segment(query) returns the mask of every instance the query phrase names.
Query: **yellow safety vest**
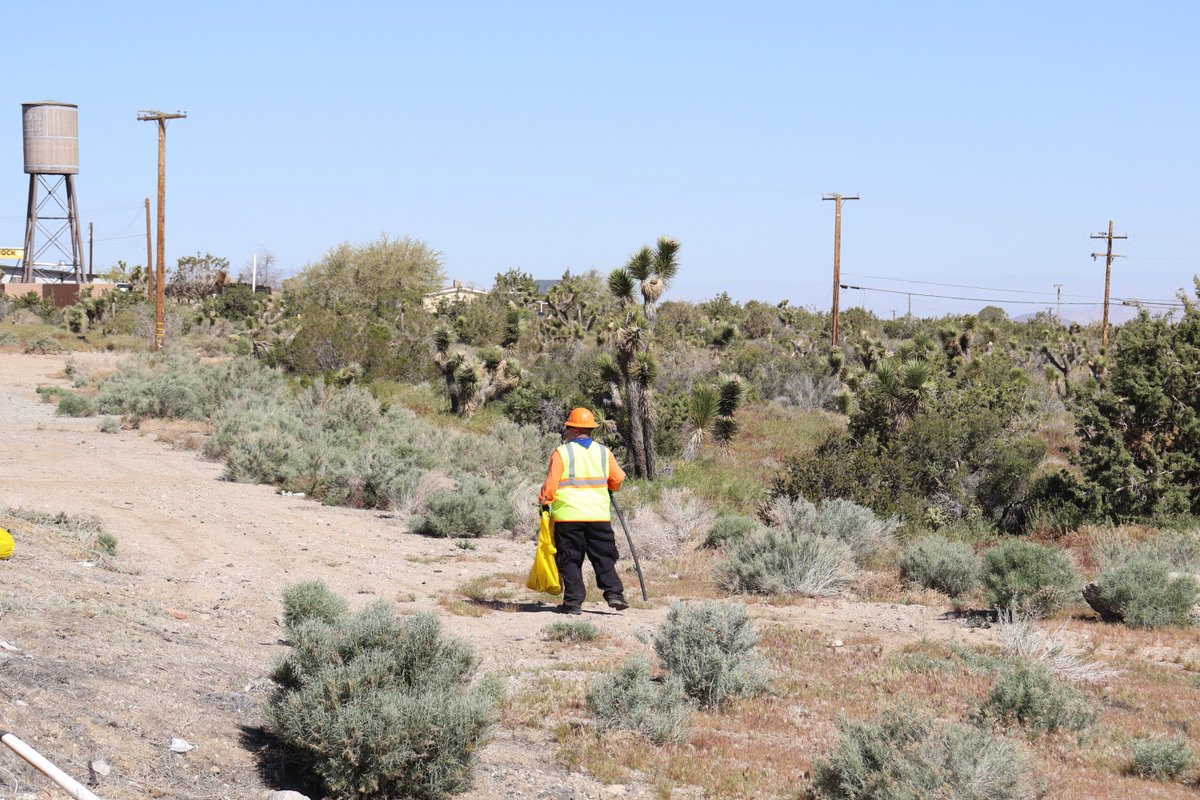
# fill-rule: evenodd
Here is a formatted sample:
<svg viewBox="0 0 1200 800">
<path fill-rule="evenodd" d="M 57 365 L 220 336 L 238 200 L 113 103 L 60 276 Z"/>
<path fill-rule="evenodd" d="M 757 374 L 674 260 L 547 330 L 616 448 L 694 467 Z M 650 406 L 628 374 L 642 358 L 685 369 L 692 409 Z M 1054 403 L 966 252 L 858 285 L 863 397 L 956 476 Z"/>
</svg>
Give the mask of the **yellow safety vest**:
<svg viewBox="0 0 1200 800">
<path fill-rule="evenodd" d="M 557 447 L 557 451 L 563 463 L 563 475 L 559 482 L 552 505 L 552 516 L 555 521 L 610 521 L 610 501 L 608 489 L 609 463 L 609 451 L 603 444 L 593 441 L 592 446 L 586 447 L 573 441 Z"/>
</svg>

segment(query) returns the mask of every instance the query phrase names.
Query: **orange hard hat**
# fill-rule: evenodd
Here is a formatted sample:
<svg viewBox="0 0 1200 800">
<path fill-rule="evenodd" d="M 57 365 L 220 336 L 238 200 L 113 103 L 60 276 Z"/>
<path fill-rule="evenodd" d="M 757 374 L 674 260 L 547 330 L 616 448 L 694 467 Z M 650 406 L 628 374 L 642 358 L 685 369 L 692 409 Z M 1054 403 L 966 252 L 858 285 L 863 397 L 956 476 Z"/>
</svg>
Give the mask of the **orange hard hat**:
<svg viewBox="0 0 1200 800">
<path fill-rule="evenodd" d="M 571 411 L 564 426 L 583 429 L 593 429 L 599 427 L 592 412 L 588 409 L 583 407 L 577 407 Z"/>
</svg>

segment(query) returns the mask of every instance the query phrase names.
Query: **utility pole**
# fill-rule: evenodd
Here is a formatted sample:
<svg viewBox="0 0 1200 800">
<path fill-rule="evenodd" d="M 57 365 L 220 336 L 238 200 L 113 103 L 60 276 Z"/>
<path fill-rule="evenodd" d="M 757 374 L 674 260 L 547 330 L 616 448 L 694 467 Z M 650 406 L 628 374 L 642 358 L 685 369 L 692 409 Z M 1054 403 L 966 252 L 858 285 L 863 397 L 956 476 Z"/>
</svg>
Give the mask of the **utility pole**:
<svg viewBox="0 0 1200 800">
<path fill-rule="evenodd" d="M 178 112 L 171 114 L 158 111 L 140 111 L 137 120 L 142 121 L 155 121 L 158 125 L 158 199 L 156 285 L 156 303 L 155 350 L 161 350 L 165 341 L 165 192 L 166 124 L 168 120 L 186 118 L 186 113 Z"/>
<path fill-rule="evenodd" d="M 1054 285 L 1056 289 L 1056 319 L 1059 324 L 1062 325 L 1061 308 L 1061 297 L 1063 284 L 1059 283 L 1055 283 Z"/>
<path fill-rule="evenodd" d="M 89 242 L 88 265 L 88 282 L 90 283 L 94 282 L 94 224 L 89 221 Z"/>
<path fill-rule="evenodd" d="M 1110 293 L 1111 266 L 1114 257 L 1124 257 L 1113 255 L 1113 239 L 1128 239 L 1125 235 L 1114 236 L 1114 222 L 1109 220 L 1107 233 L 1091 234 L 1090 239 L 1107 239 L 1106 260 L 1105 288 L 1102 335 L 1102 350 L 1106 351 L 1108 346 L 1109 311 Z M 1103 254 L 1092 253 L 1093 260 L 1099 257 Z"/>
<path fill-rule="evenodd" d="M 148 197 L 145 200 L 146 232 L 146 242 L 147 256 L 146 271 L 147 295 L 148 299 L 154 296 L 155 290 L 154 288 L 155 284 L 153 278 L 153 255 L 152 250 L 153 242 L 151 229 L 150 201 Z"/>
<path fill-rule="evenodd" d="M 856 200 L 860 199 L 859 195 L 846 196 L 836 193 L 827 193 L 822 196 L 822 201 L 835 200 L 835 219 L 834 262 L 832 312 L 832 345 L 837 346 L 839 339 L 839 300 L 840 278 L 840 254 L 841 232 L 842 206 L 843 200 Z"/>
</svg>

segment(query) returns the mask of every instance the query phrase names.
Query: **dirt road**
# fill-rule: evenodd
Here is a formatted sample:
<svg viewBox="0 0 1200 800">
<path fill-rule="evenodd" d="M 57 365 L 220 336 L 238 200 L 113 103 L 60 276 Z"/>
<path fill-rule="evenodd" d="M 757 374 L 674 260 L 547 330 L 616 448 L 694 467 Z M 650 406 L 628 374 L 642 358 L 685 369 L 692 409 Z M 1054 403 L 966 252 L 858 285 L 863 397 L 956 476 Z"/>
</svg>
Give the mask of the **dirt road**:
<svg viewBox="0 0 1200 800">
<path fill-rule="evenodd" d="M 273 788 L 297 788 L 259 753 L 259 706 L 270 690 L 267 671 L 284 649 L 278 619 L 283 586 L 298 580 L 319 578 L 358 607 L 380 598 L 397 602 L 402 612 L 429 610 L 440 614 L 449 633 L 470 640 L 482 654 L 484 670 L 504 675 L 512 693 L 531 686 L 537 675 L 589 660 L 611 663 L 646 647 L 637 637 L 650 633 L 665 615 L 669 599 L 641 611 L 587 615 L 605 634 L 602 646 L 548 644 L 540 631 L 557 617 L 521 604 L 518 611 L 448 603 L 468 581 L 494 575 L 523 576 L 532 555 L 532 544 L 505 538 L 479 539 L 475 550 L 408 533 L 404 521 L 377 512 L 327 507 L 306 499 L 281 496 L 274 488 L 221 481 L 222 467 L 190 450 L 175 450 L 144 430 L 100 434 L 96 419 L 59 418 L 34 392 L 39 384 L 65 385 L 64 357 L 0 354 L 0 392 L 6 417 L 0 436 L 0 505 L 98 516 L 117 541 L 117 558 L 106 566 L 43 534 L 18 538 L 17 555 L 0 572 L 0 671 L 0 727 L 13 730 L 78 778 L 88 777 L 88 761 L 101 761 L 110 768 L 96 790 L 104 797 L 254 798 Z M 609 786 L 557 765 L 550 731 L 536 726 L 507 725 L 485 749 L 469 800 L 518 797 L 573 798 L 651 795 L 645 785 Z M 921 637 L 968 638 L 971 633 L 938 617 L 941 609 L 838 601 L 813 601 L 786 607 L 755 606 L 754 614 L 831 634 L 868 633 L 891 646 Z M 0 754 L 0 798 L 52 796 L 47 783 L 6 752 Z M 190 753 L 174 754 L 167 747 L 175 736 L 196 745 Z"/>
</svg>

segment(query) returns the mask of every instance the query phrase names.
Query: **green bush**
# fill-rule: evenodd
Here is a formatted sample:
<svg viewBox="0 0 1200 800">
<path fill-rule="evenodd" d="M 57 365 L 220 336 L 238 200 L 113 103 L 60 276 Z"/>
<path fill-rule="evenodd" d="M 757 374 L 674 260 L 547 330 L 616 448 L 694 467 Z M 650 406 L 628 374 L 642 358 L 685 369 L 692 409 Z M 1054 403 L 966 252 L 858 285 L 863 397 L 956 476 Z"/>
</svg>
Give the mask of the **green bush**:
<svg viewBox="0 0 1200 800">
<path fill-rule="evenodd" d="M 901 708 L 860 723 L 840 722 L 841 738 L 835 750 L 814 763 L 814 783 L 817 796 L 826 800 L 925 800 L 929 798 L 953 798 L 957 800 L 1032 800 L 1042 795 L 1035 782 L 1029 754 L 1017 743 L 971 727 L 954 724 L 939 726 L 921 713 Z"/>
<path fill-rule="evenodd" d="M 894 543 L 894 534 L 899 525 L 898 518 L 880 519 L 869 508 L 847 500 L 838 499 L 824 500 L 819 507 L 800 497 L 794 498 L 778 497 L 773 500 L 766 510 L 766 515 L 772 526 L 796 533 L 815 535 L 844 543 L 853 555 L 855 562 L 861 565 Z"/>
<path fill-rule="evenodd" d="M 668 671 L 681 680 L 686 694 L 704 708 L 715 707 L 734 697 L 758 694 L 765 690 L 768 684 L 765 662 L 754 652 L 758 639 L 744 605 L 712 602 L 701 602 L 687 605 L 675 602 L 654 640 L 655 651 Z"/>
<path fill-rule="evenodd" d="M 985 552 L 983 559 L 983 579 L 989 603 L 996 608 L 1014 608 L 1034 615 L 1047 615 L 1063 607 L 1076 597 L 1080 589 L 1080 577 L 1074 563 L 1065 551 L 1020 540 L 1012 540 Z"/>
<path fill-rule="evenodd" d="M 761 526 L 759 522 L 753 518 L 740 515 L 722 515 L 717 518 L 705 536 L 703 546 L 709 548 L 722 548 L 742 541 L 752 532 L 758 530 Z"/>
<path fill-rule="evenodd" d="M 426 502 L 424 513 L 412 519 L 412 528 L 415 532 L 441 537 L 462 536 L 482 536 L 506 529 L 511 529 L 516 524 L 515 513 L 506 493 L 484 479 L 472 477 L 464 477 L 457 490 L 444 490 L 432 493 Z"/>
<path fill-rule="evenodd" d="M 1111 609 L 1119 615 L 1126 624 L 1136 627 L 1153 628 L 1174 625 L 1189 625 L 1191 611 L 1200 599 L 1200 588 L 1195 577 L 1188 575 L 1171 575 L 1170 565 L 1141 555 L 1122 564 L 1109 568 L 1098 577 L 1093 587 L 1089 587 L 1089 599 L 1092 599 L 1091 591 L 1101 607 Z"/>
<path fill-rule="evenodd" d="M 121 432 L 121 426 L 120 422 L 117 418 L 109 416 L 104 416 L 100 421 L 98 425 L 98 430 L 103 433 L 113 434 Z"/>
<path fill-rule="evenodd" d="M 592 641 L 599 637 L 600 633 L 596 626 L 589 622 L 556 622 L 545 627 L 543 631 L 547 639 L 551 641 L 579 642 Z"/>
<path fill-rule="evenodd" d="M 1132 772 L 1143 778 L 1157 780 L 1174 780 L 1190 767 L 1194 760 L 1194 753 L 1185 736 L 1179 736 L 1170 738 L 1146 738 L 1135 741 L 1132 754 Z"/>
<path fill-rule="evenodd" d="M 427 613 L 401 621 L 390 606 L 380 601 L 355 614 L 335 614 L 318 586 L 291 591 L 293 617 L 287 631 L 293 647 L 271 673 L 277 687 L 262 713 L 270 729 L 305 758 L 333 798 L 397 796 L 438 799 L 465 790 L 471 783 L 475 754 L 493 725 L 495 704 L 502 690 L 491 680 L 468 686 L 478 662 L 469 645 L 443 637 L 437 618 Z M 299 594 L 310 602 L 302 609 Z"/>
<path fill-rule="evenodd" d="M 931 535 L 911 543 L 905 548 L 900 561 L 901 573 L 906 580 L 923 587 L 938 590 L 954 598 L 973 590 L 979 585 L 981 565 L 981 560 L 970 546 L 962 542 L 951 541 L 940 535 Z"/>
<path fill-rule="evenodd" d="M 990 693 L 981 710 L 983 716 L 1007 723 L 1017 723 L 1034 736 L 1059 730 L 1076 732 L 1089 728 L 1099 716 L 1085 695 L 1071 686 L 1057 679 L 1046 667 L 1021 661 L 1015 661 L 1000 669 Z"/>
<path fill-rule="evenodd" d="M 616 672 L 600 678 L 589 687 L 586 695 L 588 706 L 596 716 L 600 730 L 623 729 L 638 731 L 657 744 L 682 741 L 691 712 L 684 695 L 682 680 L 675 676 L 669 676 L 658 682 L 651 677 L 649 659 L 642 655 L 627 660 Z"/>
<path fill-rule="evenodd" d="M 815 535 L 770 529 L 766 529 L 750 536 L 732 549 L 727 560 L 719 568 L 721 585 L 731 592 L 758 594 L 797 594 L 815 597 L 836 595 L 848 586 L 857 575 L 852 553 L 845 544 Z"/>
<path fill-rule="evenodd" d="M 283 602 L 284 608 L 283 621 L 285 628 L 290 628 L 302 622 L 312 619 L 334 624 L 349 613 L 349 605 L 346 600 L 330 591 L 321 580 L 299 582 L 288 586 L 283 591 Z"/>
<path fill-rule="evenodd" d="M 88 397 L 69 391 L 65 391 L 61 394 L 55 414 L 60 416 L 81 417 L 95 416 L 97 408 L 96 401 Z"/>
<path fill-rule="evenodd" d="M 47 334 L 39 333 L 30 337 L 25 343 L 23 350 L 24 354 L 55 354 L 61 352 L 61 348 L 56 340 Z"/>
</svg>

